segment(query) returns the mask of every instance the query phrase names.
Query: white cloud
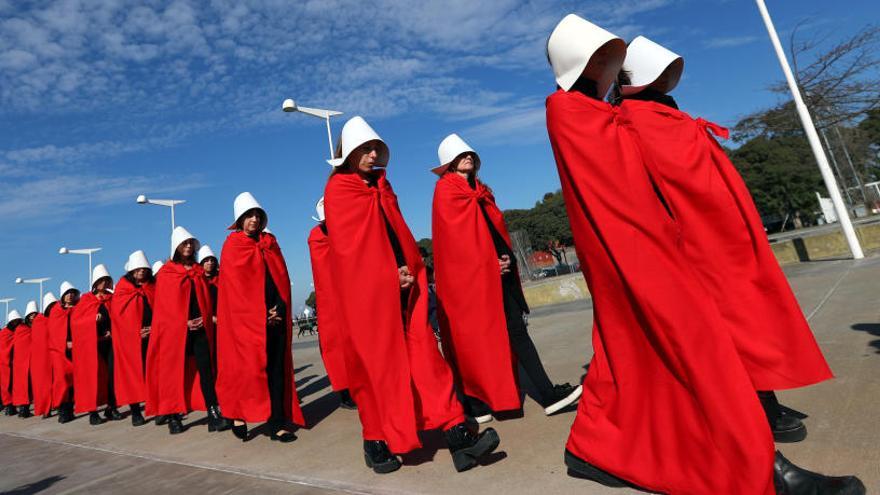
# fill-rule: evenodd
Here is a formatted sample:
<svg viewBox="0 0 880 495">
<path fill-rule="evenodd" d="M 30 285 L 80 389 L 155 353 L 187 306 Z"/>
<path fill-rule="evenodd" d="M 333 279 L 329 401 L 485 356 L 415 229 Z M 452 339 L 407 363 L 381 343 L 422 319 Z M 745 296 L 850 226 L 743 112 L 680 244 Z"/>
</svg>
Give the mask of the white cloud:
<svg viewBox="0 0 880 495">
<path fill-rule="evenodd" d="M 712 38 L 706 41 L 704 45 L 707 48 L 728 48 L 740 46 L 752 43 L 758 40 L 760 37 L 753 35 L 746 35 L 742 36 L 720 37 Z"/>
</svg>

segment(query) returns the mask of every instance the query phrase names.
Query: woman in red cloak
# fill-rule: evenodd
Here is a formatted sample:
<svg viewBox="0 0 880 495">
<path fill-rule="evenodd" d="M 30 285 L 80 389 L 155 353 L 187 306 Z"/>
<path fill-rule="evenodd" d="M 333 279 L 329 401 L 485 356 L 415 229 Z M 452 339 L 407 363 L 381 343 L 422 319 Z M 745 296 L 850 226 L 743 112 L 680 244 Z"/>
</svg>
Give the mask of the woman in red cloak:
<svg viewBox="0 0 880 495">
<path fill-rule="evenodd" d="M 171 251 L 173 256 L 162 266 L 157 275 L 146 370 L 146 415 L 158 415 L 157 424 L 168 424 L 170 434 L 183 433 L 182 416 L 193 410 L 207 410 L 209 431 L 222 431 L 230 428 L 230 422 L 221 416 L 215 389 L 215 365 L 212 351 L 214 344 L 213 304 L 202 267 L 196 263 L 196 254 L 200 242 L 183 227 L 177 226 L 172 233 Z"/>
<path fill-rule="evenodd" d="M 806 428 L 797 417 L 783 413 L 773 390 L 801 387 L 829 379 L 833 376 L 770 247 L 758 212 L 744 182 L 712 134 L 727 138 L 727 130 L 702 119 L 695 119 L 680 110 L 669 92 L 676 86 L 683 69 L 683 58 L 644 37 L 638 36 L 629 46 L 619 81 L 622 96 L 621 113 L 633 131 L 644 161 L 649 168 L 673 215 L 682 228 L 683 251 L 711 296 L 728 326 L 749 375 L 757 390 L 777 442 L 801 441 L 806 435 Z"/>
<path fill-rule="evenodd" d="M 40 313 L 35 300 L 27 303 L 23 324 L 18 327 L 15 333 L 13 356 L 13 404 L 17 407 L 19 417 L 24 418 L 31 417 L 30 406 L 32 399 L 32 360 L 33 338 L 32 326 L 34 318 Z"/>
<path fill-rule="evenodd" d="M 433 198 L 433 228 L 434 266 L 444 351 L 466 398 L 466 407 L 478 423 L 492 421 L 492 411 L 516 410 L 521 408 L 516 369 L 518 361 L 537 390 L 538 400 L 548 416 L 577 401 L 583 388 L 568 384 L 552 385 L 527 330 L 523 315 L 530 312 L 523 293 L 509 236 L 501 211 L 497 207 L 491 190 L 476 178 L 480 163 L 479 155 L 455 133 L 442 140 L 438 150 L 440 165 L 431 170 L 439 176 Z"/>
<path fill-rule="evenodd" d="M 105 266 L 100 264 L 94 267 L 92 275 L 92 290 L 83 296 L 70 316 L 70 324 L 73 347 L 74 404 L 76 413 L 89 413 L 90 425 L 101 425 L 104 421 L 96 410 L 105 403 L 104 418 L 108 420 L 118 420 L 123 418 L 117 410 L 112 377 L 113 373 L 113 355 L 112 351 L 110 307 L 112 296 L 113 280 Z"/>
<path fill-rule="evenodd" d="M 50 358 L 52 365 L 52 407 L 58 409 L 58 423 L 66 423 L 74 420 L 73 399 L 73 382 L 72 341 L 70 327 L 70 314 L 80 300 L 80 292 L 70 283 L 66 281 L 60 285 L 61 302 L 49 314 L 49 334 L 48 343 Z"/>
<path fill-rule="evenodd" d="M 7 317 L 7 325 L 0 332 L 0 400 L 5 408 L 5 415 L 12 416 L 18 412 L 13 404 L 13 353 L 15 334 L 16 328 L 22 324 L 22 319 L 17 310 L 11 310 Z"/>
<path fill-rule="evenodd" d="M 214 306 L 215 321 L 217 314 L 217 306 L 219 299 L 218 291 L 219 271 L 219 261 L 209 245 L 201 245 L 197 253 L 197 261 L 202 267 L 205 273 L 206 279 L 209 285 L 209 289 Z"/>
<path fill-rule="evenodd" d="M 220 254 L 225 264 L 219 285 L 217 349 L 218 359 L 217 393 L 222 407 L 228 417 L 233 418 L 233 432 L 236 437 L 247 441 L 247 422 L 268 422 L 270 436 L 273 441 L 292 442 L 296 438 L 287 424 L 305 425 L 296 390 L 293 369 L 292 342 L 291 286 L 285 260 L 275 237 L 265 232 L 268 219 L 266 212 L 249 192 L 242 192 L 234 201 L 234 222 Z"/>
<path fill-rule="evenodd" d="M 455 396 L 451 371 L 441 355 L 428 320 L 428 294 L 425 268 L 416 243 L 400 212 L 396 197 L 384 173 L 390 152 L 384 142 L 361 117 L 357 116 L 345 123 L 338 145 L 336 158 L 329 162 L 335 167 L 325 190 L 325 213 L 334 268 L 333 285 L 338 292 L 347 340 L 345 347 L 349 385 L 362 423 L 366 464 L 378 473 L 392 472 L 400 467 L 400 462 L 391 452 L 404 453 L 421 447 L 418 430 L 443 429 L 457 472 L 475 467 L 478 459 L 494 450 L 499 442 L 497 433 L 490 428 L 477 436 L 466 427 L 462 409 Z"/>
<path fill-rule="evenodd" d="M 146 356 L 151 328 L 152 313 L 155 285 L 149 263 L 143 251 L 137 250 L 130 255 L 126 264 L 127 273 L 117 282 L 111 309 L 111 318 L 113 322 L 114 389 L 117 403 L 129 405 L 131 412 L 132 426 L 140 426 L 146 423 L 140 404 L 146 401 L 145 374 Z"/>
<path fill-rule="evenodd" d="M 31 363 L 32 389 L 34 409 L 34 414 L 47 418 L 51 410 L 52 376 L 52 363 L 49 351 L 49 316 L 57 304 L 57 299 L 51 291 L 43 296 L 43 312 L 36 315 L 31 326 L 32 330 L 32 354 Z"/>
<path fill-rule="evenodd" d="M 318 332 L 321 356 L 333 390 L 339 394 L 340 407 L 352 410 L 357 408 L 351 396 L 348 386 L 348 379 L 345 367 L 345 338 L 338 306 L 338 294 L 333 288 L 329 236 L 325 220 L 323 196 L 316 205 L 317 217 L 312 217 L 319 222 L 310 232 L 308 242 L 315 293 L 315 308 L 318 325 Z"/>
</svg>

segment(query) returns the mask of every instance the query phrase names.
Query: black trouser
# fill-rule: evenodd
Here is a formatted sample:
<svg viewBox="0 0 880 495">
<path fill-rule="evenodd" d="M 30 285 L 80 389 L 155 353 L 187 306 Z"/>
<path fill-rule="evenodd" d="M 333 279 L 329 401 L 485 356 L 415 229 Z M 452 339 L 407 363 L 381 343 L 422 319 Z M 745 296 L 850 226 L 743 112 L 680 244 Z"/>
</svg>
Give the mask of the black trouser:
<svg viewBox="0 0 880 495">
<path fill-rule="evenodd" d="M 115 395 L 114 382 L 114 364 L 112 342 L 110 339 L 98 341 L 98 358 L 102 359 L 106 362 L 108 371 L 107 390 L 107 406 L 112 409 L 117 407 Z"/>
<path fill-rule="evenodd" d="M 281 423 L 285 421 L 285 406 L 284 402 L 285 390 L 285 379 L 284 366 L 286 347 L 286 332 L 283 324 L 267 325 L 266 336 L 266 350 L 267 362 L 266 369 L 269 395 L 271 406 L 271 413 L 270 422 Z"/>
<path fill-rule="evenodd" d="M 204 328 L 193 331 L 188 331 L 187 344 L 187 355 L 192 355 L 195 359 L 197 368 L 200 378 L 200 386 L 205 402 L 206 407 L 212 407 L 217 406 L 218 402 L 216 397 L 215 386 L 215 376 L 212 364 L 210 345 Z"/>
</svg>

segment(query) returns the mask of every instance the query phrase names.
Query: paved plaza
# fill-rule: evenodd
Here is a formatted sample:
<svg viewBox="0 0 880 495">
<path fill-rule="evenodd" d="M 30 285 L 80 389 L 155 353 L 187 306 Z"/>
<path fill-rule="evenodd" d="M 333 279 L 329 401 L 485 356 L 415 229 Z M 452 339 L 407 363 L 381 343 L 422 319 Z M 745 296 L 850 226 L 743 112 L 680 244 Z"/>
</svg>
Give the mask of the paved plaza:
<svg viewBox="0 0 880 495">
<path fill-rule="evenodd" d="M 424 439 L 425 448 L 405 457 L 405 466 L 394 474 L 378 476 L 364 466 L 357 412 L 339 409 L 319 357 L 316 337 L 298 338 L 294 346 L 298 387 L 310 428 L 297 430 L 298 440 L 285 446 L 259 434 L 244 444 L 229 433 L 209 433 L 202 414 L 189 415 L 190 430 L 173 437 L 152 422 L 135 429 L 127 420 L 92 427 L 85 416 L 65 425 L 38 418 L 0 417 L 0 494 L 122 493 L 202 493 L 309 494 L 313 493 L 536 494 L 627 494 L 635 491 L 609 488 L 567 476 L 561 457 L 574 413 L 573 409 L 548 418 L 534 401 L 526 398 L 523 416 L 493 422 L 501 437 L 501 445 L 487 465 L 456 475 L 439 433 L 427 434 Z M 807 415 L 809 434 L 805 442 L 778 446 L 797 465 L 832 474 L 858 474 L 872 494 L 880 490 L 880 256 L 857 262 L 846 260 L 803 263 L 785 268 L 798 299 L 837 378 L 810 388 L 778 393 L 784 404 Z M 578 382 L 592 353 L 589 338 L 592 314 L 589 300 L 536 309 L 530 319 L 530 330 L 553 381 Z M 645 404 L 645 414 L 651 414 L 650 404 Z"/>
</svg>

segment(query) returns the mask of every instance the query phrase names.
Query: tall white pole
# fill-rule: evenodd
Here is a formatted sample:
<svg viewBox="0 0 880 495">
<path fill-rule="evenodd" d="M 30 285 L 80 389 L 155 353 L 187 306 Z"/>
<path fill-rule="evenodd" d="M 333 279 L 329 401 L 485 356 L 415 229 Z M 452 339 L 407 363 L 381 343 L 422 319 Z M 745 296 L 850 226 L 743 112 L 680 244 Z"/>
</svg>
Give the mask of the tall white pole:
<svg viewBox="0 0 880 495">
<path fill-rule="evenodd" d="M 91 289 L 92 279 L 91 281 L 92 273 L 92 253 L 93 252 L 89 251 L 88 256 L 89 261 L 87 283 L 88 290 L 90 291 Z"/>
<path fill-rule="evenodd" d="M 814 124 L 800 93 L 799 89 L 786 57 L 769 13 L 763 0 L 755 0 L 761 14 L 793 97 L 794 102 L 808 140 L 819 167 L 823 179 L 838 216 L 846 240 L 854 259 L 862 259 L 864 255 L 854 229 L 847 209 L 842 198 L 835 179 L 823 150 Z"/>
<path fill-rule="evenodd" d="M 331 128 L 330 123 L 330 118 L 328 114 L 325 118 L 328 136 L 329 149 L 330 153 L 330 159 L 334 159 L 334 152 L 332 138 Z"/>
<path fill-rule="evenodd" d="M 43 281 L 39 281 L 39 295 L 38 306 L 41 310 L 41 313 L 44 308 L 42 307 L 43 303 Z"/>
<path fill-rule="evenodd" d="M 176 226 L 175 223 L 174 204 L 172 201 L 170 208 L 171 208 L 171 218 L 172 232 L 173 232 Z"/>
</svg>

